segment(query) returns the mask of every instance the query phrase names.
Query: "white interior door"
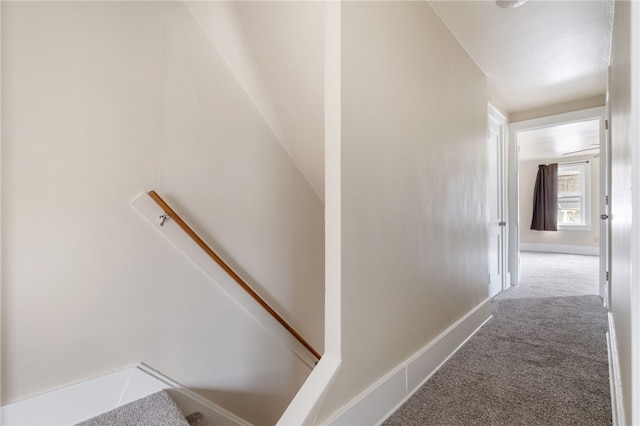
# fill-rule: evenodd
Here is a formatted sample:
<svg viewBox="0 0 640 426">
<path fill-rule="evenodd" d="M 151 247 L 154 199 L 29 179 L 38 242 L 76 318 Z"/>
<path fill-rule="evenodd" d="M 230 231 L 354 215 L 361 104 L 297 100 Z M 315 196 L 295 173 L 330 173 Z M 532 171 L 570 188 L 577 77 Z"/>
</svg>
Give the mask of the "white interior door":
<svg viewBox="0 0 640 426">
<path fill-rule="evenodd" d="M 489 176 L 488 188 L 489 214 L 489 297 L 493 297 L 505 288 L 506 272 L 506 234 L 505 209 L 504 156 L 506 119 L 489 104 L 488 136 Z"/>
<path fill-rule="evenodd" d="M 600 272 L 599 276 L 600 290 L 600 295 L 603 299 L 606 307 L 610 309 L 610 282 L 609 275 L 611 259 L 611 254 L 610 229 L 611 223 L 609 219 L 610 215 L 610 207 L 609 196 L 611 192 L 610 183 L 610 173 L 611 169 L 610 164 L 611 159 L 610 150 L 610 128 L 609 124 L 611 121 L 610 114 L 608 88 L 607 90 L 604 121 L 601 125 L 602 132 L 600 144 L 600 243 L 599 251 L 600 253 Z"/>
</svg>

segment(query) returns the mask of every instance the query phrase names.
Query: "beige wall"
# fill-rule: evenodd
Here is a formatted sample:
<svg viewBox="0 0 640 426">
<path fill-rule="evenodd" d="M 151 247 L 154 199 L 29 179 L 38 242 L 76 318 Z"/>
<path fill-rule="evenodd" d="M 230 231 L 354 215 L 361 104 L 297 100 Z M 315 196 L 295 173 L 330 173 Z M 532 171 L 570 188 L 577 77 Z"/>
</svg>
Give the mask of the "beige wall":
<svg viewBox="0 0 640 426">
<path fill-rule="evenodd" d="M 143 361 L 239 415 L 259 424 L 274 423 L 310 370 L 232 302 L 135 212 L 128 202 L 145 190 L 157 189 L 211 245 L 218 249 L 318 350 L 323 348 L 323 205 L 225 63 L 182 3 L 176 2 L 5 2 L 3 6 L 2 47 L 3 138 L 2 153 L 2 264 L 2 395 L 4 404 Z"/>
<path fill-rule="evenodd" d="M 631 93 L 638 90 L 638 85 L 631 74 L 631 10 L 630 2 L 616 0 L 612 45 L 610 102 L 611 112 L 612 189 L 611 198 L 612 257 L 611 272 L 611 311 L 616 334 L 622 393 L 626 421 L 619 424 L 637 424 L 640 419 L 640 412 L 632 413 L 632 404 L 636 404 L 640 395 L 634 394 L 637 390 L 632 389 L 633 376 L 637 378 L 640 372 L 632 368 L 633 351 L 632 344 L 637 337 L 637 331 L 632 335 L 632 307 L 638 308 L 638 301 L 633 298 L 639 291 L 631 287 L 638 284 L 637 277 L 632 276 L 633 250 L 632 232 L 639 224 L 634 224 L 632 218 L 632 153 L 638 154 L 638 134 L 632 135 L 633 119 L 638 120 L 638 110 L 632 116 Z"/>
<path fill-rule="evenodd" d="M 571 161 L 589 160 L 591 165 L 591 230 L 560 230 L 556 232 L 550 231 L 535 231 L 530 229 L 533 207 L 533 197 L 535 182 L 539 164 L 561 163 L 568 160 L 565 158 L 528 160 L 519 162 L 519 210 L 521 227 L 520 228 L 520 244 L 532 244 L 598 247 L 599 243 L 599 201 L 600 175 L 599 171 L 600 163 L 599 159 L 592 156 L 572 157 Z"/>
<path fill-rule="evenodd" d="M 326 417 L 349 401 L 486 299 L 488 294 L 486 211 L 487 151 L 487 98 L 485 77 L 426 2 L 344 2 L 342 6 L 342 187 L 342 366 L 335 386 L 331 389 L 319 418 Z"/>
<path fill-rule="evenodd" d="M 321 199 L 324 199 L 324 120 L 323 113 L 324 65 L 323 32 L 324 4 L 319 1 L 188 1 L 184 3 L 204 30 L 266 119 L 276 135 Z"/>
</svg>

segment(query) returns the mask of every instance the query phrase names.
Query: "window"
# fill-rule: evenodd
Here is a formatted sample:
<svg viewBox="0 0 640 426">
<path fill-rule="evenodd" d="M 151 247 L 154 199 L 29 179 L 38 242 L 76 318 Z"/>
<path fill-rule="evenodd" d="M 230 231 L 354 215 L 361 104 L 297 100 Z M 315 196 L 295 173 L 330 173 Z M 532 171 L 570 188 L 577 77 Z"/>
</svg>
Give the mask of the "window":
<svg viewBox="0 0 640 426">
<path fill-rule="evenodd" d="M 557 221 L 559 229 L 570 230 L 581 230 L 590 229 L 591 225 L 590 216 L 590 162 L 575 162 L 577 163 L 559 164 L 558 169 L 558 198 Z"/>
</svg>

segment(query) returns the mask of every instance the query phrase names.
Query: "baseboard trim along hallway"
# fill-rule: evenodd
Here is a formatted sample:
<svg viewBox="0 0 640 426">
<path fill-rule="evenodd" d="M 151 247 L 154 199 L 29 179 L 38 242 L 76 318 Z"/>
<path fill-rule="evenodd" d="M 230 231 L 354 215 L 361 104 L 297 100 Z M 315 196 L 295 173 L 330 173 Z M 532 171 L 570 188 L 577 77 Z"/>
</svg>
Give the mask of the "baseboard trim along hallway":
<svg viewBox="0 0 640 426">
<path fill-rule="evenodd" d="M 324 423 L 329 425 L 380 424 L 399 407 L 418 389 L 470 338 L 490 319 L 492 314 L 491 299 L 486 299 L 466 315 L 443 332 L 435 339 L 380 379 L 335 414 Z"/>
</svg>

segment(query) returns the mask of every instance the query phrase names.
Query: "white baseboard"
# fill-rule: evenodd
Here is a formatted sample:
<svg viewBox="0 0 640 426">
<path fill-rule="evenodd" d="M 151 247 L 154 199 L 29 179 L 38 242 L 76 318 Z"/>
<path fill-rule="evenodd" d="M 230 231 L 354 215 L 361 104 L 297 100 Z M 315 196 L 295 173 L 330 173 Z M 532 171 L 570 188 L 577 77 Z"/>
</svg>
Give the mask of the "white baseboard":
<svg viewBox="0 0 640 426">
<path fill-rule="evenodd" d="M 27 425 L 32 426 L 73 425 L 109 411 L 121 406 L 165 389 L 171 396 L 185 416 L 198 411 L 215 424 L 250 426 L 247 422 L 222 408 L 210 402 L 153 369 L 142 363 L 136 366 L 130 367 L 5 406 L 0 408 L 0 425 L 15 426 Z"/>
<path fill-rule="evenodd" d="M 608 320 L 609 330 L 606 334 L 607 340 L 609 366 L 611 401 L 612 410 L 613 426 L 625 426 L 626 424 L 622 395 L 622 391 L 620 377 L 620 371 L 619 360 L 616 341 L 615 328 L 612 314 L 609 311 L 608 316 Z"/>
<path fill-rule="evenodd" d="M 119 406 L 129 383 L 132 372 L 131 367 L 36 396 L 4 406 L 0 410 L 0 424 L 13 426 L 22 425 L 73 425 Z"/>
<path fill-rule="evenodd" d="M 560 253 L 584 255 L 588 255 L 599 256 L 599 246 L 586 246 L 570 245 L 548 244 L 524 243 L 520 243 L 520 251 L 550 252 L 555 253 Z"/>
<path fill-rule="evenodd" d="M 435 339 L 380 379 L 322 424 L 335 425 L 379 425 L 387 418 L 417 390 L 487 321 L 491 318 L 492 313 L 490 299 L 487 299 L 442 333 Z"/>
</svg>

